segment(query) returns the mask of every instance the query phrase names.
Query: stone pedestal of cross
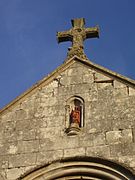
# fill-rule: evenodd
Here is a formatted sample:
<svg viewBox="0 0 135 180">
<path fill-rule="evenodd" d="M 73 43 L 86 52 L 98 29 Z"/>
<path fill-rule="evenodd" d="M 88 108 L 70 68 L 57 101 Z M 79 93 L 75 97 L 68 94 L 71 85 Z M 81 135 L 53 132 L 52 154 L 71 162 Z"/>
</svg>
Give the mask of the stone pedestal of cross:
<svg viewBox="0 0 135 180">
<path fill-rule="evenodd" d="M 98 27 L 86 28 L 84 27 L 85 23 L 85 19 L 83 18 L 78 18 L 80 19 L 75 19 L 71 20 L 72 26 L 72 28 L 71 29 L 67 31 L 59 32 L 57 34 L 58 43 L 66 41 L 71 41 L 72 43 L 72 47 L 69 48 L 68 54 L 68 58 L 70 58 L 74 56 L 75 55 L 80 56 L 78 57 L 85 58 L 86 60 L 86 56 L 83 49 L 84 49 L 83 41 L 89 38 L 92 38 L 99 37 L 99 29 Z"/>
</svg>

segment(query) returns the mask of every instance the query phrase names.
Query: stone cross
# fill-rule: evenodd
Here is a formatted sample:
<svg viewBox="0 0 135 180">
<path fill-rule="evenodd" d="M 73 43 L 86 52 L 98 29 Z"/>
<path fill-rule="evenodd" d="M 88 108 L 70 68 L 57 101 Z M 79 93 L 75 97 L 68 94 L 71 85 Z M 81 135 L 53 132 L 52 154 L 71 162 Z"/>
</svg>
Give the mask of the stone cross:
<svg viewBox="0 0 135 180">
<path fill-rule="evenodd" d="M 83 50 L 83 42 L 85 39 L 99 37 L 99 29 L 98 27 L 86 28 L 84 27 L 85 23 L 85 19 L 83 18 L 78 18 L 80 19 L 75 19 L 71 20 L 72 26 L 72 28 L 71 29 L 67 31 L 59 32 L 57 34 L 58 43 L 66 41 L 70 41 L 72 42 L 72 46 L 73 47 L 69 48 L 68 56 L 71 57 L 74 55 L 76 55 L 80 56 L 84 58 L 85 57 L 86 59 L 86 57 Z"/>
</svg>

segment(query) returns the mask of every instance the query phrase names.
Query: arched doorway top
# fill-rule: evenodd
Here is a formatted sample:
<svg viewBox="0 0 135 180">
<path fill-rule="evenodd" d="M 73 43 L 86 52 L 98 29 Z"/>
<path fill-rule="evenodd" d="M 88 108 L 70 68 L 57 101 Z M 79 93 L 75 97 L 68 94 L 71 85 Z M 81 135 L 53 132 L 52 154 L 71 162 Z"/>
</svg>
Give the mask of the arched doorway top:
<svg viewBox="0 0 135 180">
<path fill-rule="evenodd" d="M 30 173 L 18 179 L 27 180 L 41 180 L 39 179 L 46 180 L 72 180 L 79 180 L 83 179 L 92 180 L 134 180 L 135 178 L 135 177 L 132 172 L 127 169 L 124 167 L 114 162 L 98 158 L 86 157 L 78 157 L 74 158 L 68 158 L 61 160 L 56 161 Z"/>
</svg>

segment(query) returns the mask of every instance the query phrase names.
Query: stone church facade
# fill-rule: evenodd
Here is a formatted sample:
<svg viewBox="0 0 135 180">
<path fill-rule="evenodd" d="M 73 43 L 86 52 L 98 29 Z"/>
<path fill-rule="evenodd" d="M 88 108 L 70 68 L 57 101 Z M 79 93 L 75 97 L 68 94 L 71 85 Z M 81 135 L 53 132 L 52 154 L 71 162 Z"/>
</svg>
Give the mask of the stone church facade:
<svg viewBox="0 0 135 180">
<path fill-rule="evenodd" d="M 85 56 L 82 49 L 80 51 L 81 45 L 77 48 L 73 43 L 73 47 L 69 51 L 66 61 L 54 71 L 16 99 L 5 107 L 0 110 L 0 180 L 49 180 L 58 179 L 62 180 L 67 179 L 89 179 L 94 180 L 98 179 L 117 180 L 131 180 L 135 179 L 135 94 L 135 81 L 118 74 L 91 62 Z M 82 23 L 79 28 L 78 32 L 83 29 Z M 75 28 L 80 23 L 76 20 Z M 58 38 L 62 35 L 59 33 Z M 98 30 L 95 27 L 94 31 Z"/>
</svg>

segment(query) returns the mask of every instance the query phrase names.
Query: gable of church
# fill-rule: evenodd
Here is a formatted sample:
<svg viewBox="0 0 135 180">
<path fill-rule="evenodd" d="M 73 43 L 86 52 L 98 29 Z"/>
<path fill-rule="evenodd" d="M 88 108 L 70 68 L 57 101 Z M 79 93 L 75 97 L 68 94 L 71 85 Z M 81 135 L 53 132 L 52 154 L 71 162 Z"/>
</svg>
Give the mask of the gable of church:
<svg viewBox="0 0 135 180">
<path fill-rule="evenodd" d="M 134 141 L 135 127 L 135 107 L 135 90 L 133 86 L 133 82 L 128 81 L 112 74 L 92 66 L 77 60 L 73 60 L 60 68 L 49 76 L 45 81 L 41 81 L 38 86 L 37 86 L 24 97 L 20 97 L 16 102 L 1 112 L 0 121 L 0 125 L 1 129 L 0 134 L 1 144 L 0 148 L 1 168 L 2 173 L 6 172 L 7 179 L 11 180 L 11 176 L 14 179 L 27 172 L 27 168 L 31 170 L 39 166 L 58 159 L 79 156 L 98 157 L 114 161 L 118 163 L 124 164 L 133 171 L 134 165 L 134 149 L 135 145 Z"/>
</svg>

